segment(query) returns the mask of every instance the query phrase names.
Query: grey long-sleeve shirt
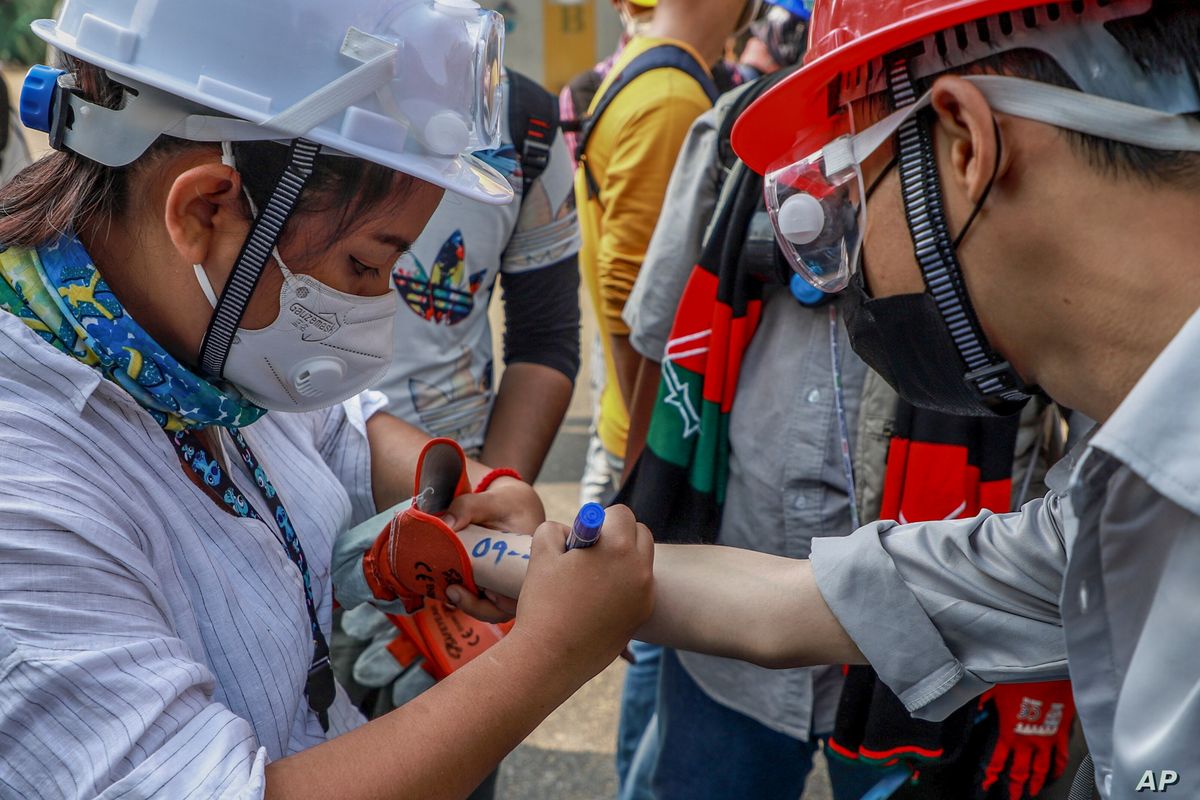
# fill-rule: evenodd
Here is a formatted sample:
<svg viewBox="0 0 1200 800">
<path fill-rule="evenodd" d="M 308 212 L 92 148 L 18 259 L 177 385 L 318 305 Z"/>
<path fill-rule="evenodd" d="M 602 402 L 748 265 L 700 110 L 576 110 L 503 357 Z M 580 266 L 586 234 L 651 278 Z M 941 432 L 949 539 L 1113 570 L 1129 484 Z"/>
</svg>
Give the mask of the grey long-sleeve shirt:
<svg viewBox="0 0 1200 800">
<path fill-rule="evenodd" d="M 761 325 L 745 355 L 730 427 L 729 485 L 718 541 L 723 544 L 796 558 L 807 557 L 813 536 L 842 535 L 849 529 L 849 501 L 842 463 L 835 410 L 828 311 L 800 307 L 785 289 L 770 286 L 766 292 Z M 728 190 L 717 155 L 719 127 L 746 87 L 723 95 L 714 108 L 694 122 L 675 165 L 652 241 L 624 313 L 633 347 L 656 362 L 662 360 L 681 295 L 696 263 L 722 188 Z M 689 674 L 710 698 L 780 733 L 803 740 L 832 730 L 842 683 L 840 667 L 769 670 L 741 661 L 680 651 L 679 659 Z M 850 427 L 855 430 L 866 366 L 851 352 L 843 331 L 841 338 L 843 379 Z M 764 437 L 775 437 L 776 446 L 763 448 Z"/>
<path fill-rule="evenodd" d="M 1200 797 L 1200 564 L 1200 404 L 1181 400 L 1181 393 L 1200 382 L 1200 313 L 1196 314 L 1168 346 L 1113 415 L 1075 457 L 1051 470 L 1048 495 L 1011 514 L 981 514 L 973 519 L 911 524 L 873 523 L 845 538 L 815 539 L 812 559 L 817 583 L 830 608 L 884 680 L 917 716 L 939 720 L 995 683 L 1070 678 L 1103 798 L 1133 797 L 1148 771 L 1178 773 L 1178 783 L 1169 788 L 1179 797 Z"/>
</svg>

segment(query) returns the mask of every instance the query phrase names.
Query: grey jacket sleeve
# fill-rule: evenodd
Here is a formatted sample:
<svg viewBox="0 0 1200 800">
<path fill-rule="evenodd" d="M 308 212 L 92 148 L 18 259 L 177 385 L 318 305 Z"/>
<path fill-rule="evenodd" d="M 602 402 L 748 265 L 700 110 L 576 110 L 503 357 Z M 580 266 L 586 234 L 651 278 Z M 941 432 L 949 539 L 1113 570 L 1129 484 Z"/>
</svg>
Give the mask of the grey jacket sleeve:
<svg viewBox="0 0 1200 800">
<path fill-rule="evenodd" d="M 679 302 L 691 273 L 699 258 L 706 230 L 715 209 L 719 190 L 721 168 L 717 152 L 717 132 L 718 111 L 714 109 L 703 113 L 693 124 L 675 164 L 665 196 L 661 212 L 640 271 L 624 310 L 623 318 L 630 327 L 630 344 L 643 356 L 657 362 L 661 362 Z"/>
<path fill-rule="evenodd" d="M 873 522 L 848 537 L 814 539 L 812 560 L 815 578 L 825 601 L 884 681 L 917 717 L 940 720 L 996 683 L 1054 680 L 1068 677 L 1059 601 L 1067 557 L 1062 523 L 1066 501 L 1061 493 L 1071 465 L 1066 460 L 1051 472 L 1049 494 L 1010 514 L 983 513 L 975 518 L 899 525 L 893 522 Z"/>
</svg>

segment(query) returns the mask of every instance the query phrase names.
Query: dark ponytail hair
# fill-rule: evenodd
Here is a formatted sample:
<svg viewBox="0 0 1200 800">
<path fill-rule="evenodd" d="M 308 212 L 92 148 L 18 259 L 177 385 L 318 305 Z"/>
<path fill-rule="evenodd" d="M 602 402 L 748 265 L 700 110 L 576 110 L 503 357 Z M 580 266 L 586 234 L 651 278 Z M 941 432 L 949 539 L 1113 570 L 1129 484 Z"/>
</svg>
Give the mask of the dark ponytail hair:
<svg viewBox="0 0 1200 800">
<path fill-rule="evenodd" d="M 135 183 L 166 157 L 190 150 L 214 149 L 215 145 L 162 136 L 133 165 L 111 168 L 69 151 L 54 151 L 21 172 L 8 184 L 0 187 L 0 247 L 34 248 L 50 243 L 64 234 L 105 224 L 125 213 Z M 415 179 L 357 158 L 321 155 L 297 210 L 298 214 L 339 212 L 335 240 L 354 228 L 356 220 L 398 188 Z M 288 148 L 274 142 L 246 142 L 233 145 L 243 183 L 260 208 L 264 207 L 287 162 Z M 69 56 L 63 56 L 63 68 L 74 75 L 79 93 L 90 102 L 112 109 L 119 108 L 126 89 L 101 69 Z"/>
</svg>

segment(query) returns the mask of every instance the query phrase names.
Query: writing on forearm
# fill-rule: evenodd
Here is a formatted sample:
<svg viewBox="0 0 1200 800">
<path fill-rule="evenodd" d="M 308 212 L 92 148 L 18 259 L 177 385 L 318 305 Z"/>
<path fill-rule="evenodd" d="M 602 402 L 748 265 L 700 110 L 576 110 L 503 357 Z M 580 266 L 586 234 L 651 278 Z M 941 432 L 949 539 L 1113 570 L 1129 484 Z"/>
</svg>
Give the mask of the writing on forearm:
<svg viewBox="0 0 1200 800">
<path fill-rule="evenodd" d="M 505 557 L 516 557 L 527 561 L 530 557 L 528 552 L 522 552 L 513 544 L 498 538 L 494 540 L 490 537 L 486 537 L 478 541 L 472 550 L 472 557 L 476 559 L 488 559 L 491 553 L 495 554 L 494 564 L 499 566 Z"/>
</svg>

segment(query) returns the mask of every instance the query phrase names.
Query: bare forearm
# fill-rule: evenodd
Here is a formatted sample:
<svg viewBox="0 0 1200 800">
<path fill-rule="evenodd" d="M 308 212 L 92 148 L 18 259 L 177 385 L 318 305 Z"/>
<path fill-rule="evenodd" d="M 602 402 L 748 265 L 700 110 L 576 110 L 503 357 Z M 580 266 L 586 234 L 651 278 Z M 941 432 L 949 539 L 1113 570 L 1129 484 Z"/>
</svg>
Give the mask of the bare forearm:
<svg viewBox="0 0 1200 800">
<path fill-rule="evenodd" d="M 372 489 L 377 509 L 386 509 L 409 498 L 414 485 L 417 461 L 422 449 L 431 438 L 428 433 L 390 414 L 381 412 L 374 415 L 367 422 L 367 431 L 371 455 Z M 468 476 L 473 486 L 489 472 L 490 468 L 481 463 L 468 460 Z"/>
<path fill-rule="evenodd" d="M 331 741 L 271 764 L 267 770 L 267 798 L 313 797 L 450 799 L 466 797 L 515 745 L 519 744 L 543 719 L 593 675 L 592 665 L 571 669 L 539 642 L 523 637 L 519 628 L 488 651 L 487 656 L 476 660 L 399 709 Z"/>
<path fill-rule="evenodd" d="M 639 369 L 643 358 L 631 345 L 628 336 L 611 335 L 608 342 L 612 356 L 622 398 L 627 409 L 631 407 Z"/>
<path fill-rule="evenodd" d="M 649 622 L 639 630 L 639 638 L 676 648 L 745 660 L 771 668 L 863 662 L 863 657 L 828 607 L 815 584 L 810 561 L 785 558 L 742 549 L 714 546 L 657 544 L 655 558 L 656 608 Z"/>
<path fill-rule="evenodd" d="M 632 404 L 629 408 L 630 424 L 627 438 L 625 472 L 624 478 L 628 478 L 645 445 L 657 395 L 660 378 L 660 365 L 644 357 L 639 367 Z"/>
<path fill-rule="evenodd" d="M 772 668 L 862 662 L 863 657 L 826 605 L 817 587 L 808 561 L 789 559 L 741 549 L 715 546 L 658 544 L 655 549 L 654 571 L 656 603 L 651 619 L 638 631 L 638 638 L 686 650 L 740 659 Z M 460 534 L 471 558 L 477 584 L 502 595 L 516 598 L 521 590 L 529 538 L 472 527 Z M 602 599 L 597 599 L 597 608 L 603 609 Z"/>
<path fill-rule="evenodd" d="M 481 458 L 482 462 L 492 467 L 509 467 L 517 469 L 527 481 L 535 481 L 569 406 L 574 383 L 560 371 L 538 364 L 517 363 L 510 366 L 505 370 L 495 402 Z"/>
</svg>

